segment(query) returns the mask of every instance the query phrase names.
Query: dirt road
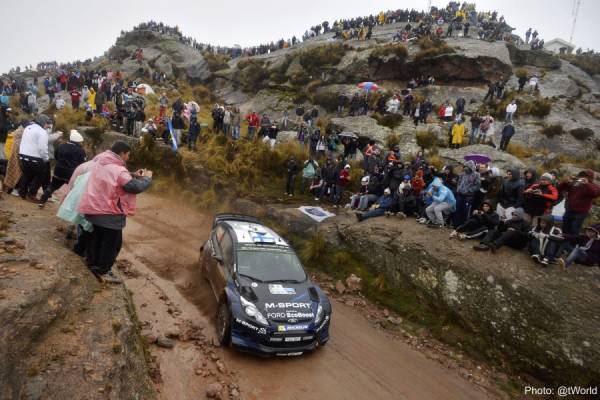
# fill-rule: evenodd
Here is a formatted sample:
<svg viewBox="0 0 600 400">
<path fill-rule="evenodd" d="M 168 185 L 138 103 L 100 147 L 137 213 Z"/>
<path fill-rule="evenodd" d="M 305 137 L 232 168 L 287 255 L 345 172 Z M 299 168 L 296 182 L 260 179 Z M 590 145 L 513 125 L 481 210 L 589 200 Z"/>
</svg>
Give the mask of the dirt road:
<svg viewBox="0 0 600 400">
<path fill-rule="evenodd" d="M 225 387 L 232 383 L 238 385 L 243 399 L 482 399 L 495 397 L 486 390 L 467 380 L 398 339 L 374 328 L 356 309 L 334 300 L 330 343 L 314 353 L 297 358 L 283 359 L 262 359 L 228 349 L 198 346 L 184 341 L 176 341 L 174 349 L 152 348 L 152 353 L 157 357 L 162 375 L 161 393 L 164 399 L 196 399 L 208 383 L 219 380 Z M 131 262 L 132 273 L 125 280 L 133 295 L 139 317 L 147 329 L 157 334 L 196 325 L 210 341 L 214 335 L 213 319 L 216 304 L 196 267 L 199 246 L 206 239 L 212 219 L 173 201 L 152 195 L 142 195 L 139 199 L 137 216 L 129 219 L 125 234 L 125 246 L 120 258 Z M 220 364 L 211 370 L 211 365 L 217 359 Z"/>
</svg>

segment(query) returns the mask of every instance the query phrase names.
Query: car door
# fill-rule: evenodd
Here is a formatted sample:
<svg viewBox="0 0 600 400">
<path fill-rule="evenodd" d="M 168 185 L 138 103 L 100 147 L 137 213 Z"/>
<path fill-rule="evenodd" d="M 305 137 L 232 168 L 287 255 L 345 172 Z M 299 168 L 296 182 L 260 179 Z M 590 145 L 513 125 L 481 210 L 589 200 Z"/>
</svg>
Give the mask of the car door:
<svg viewBox="0 0 600 400">
<path fill-rule="evenodd" d="M 233 241 L 229 232 L 225 231 L 223 235 L 217 237 L 221 256 L 221 260 L 217 262 L 217 265 L 215 269 L 215 285 L 214 290 L 218 295 L 223 292 L 231 275 L 234 256 Z"/>
</svg>

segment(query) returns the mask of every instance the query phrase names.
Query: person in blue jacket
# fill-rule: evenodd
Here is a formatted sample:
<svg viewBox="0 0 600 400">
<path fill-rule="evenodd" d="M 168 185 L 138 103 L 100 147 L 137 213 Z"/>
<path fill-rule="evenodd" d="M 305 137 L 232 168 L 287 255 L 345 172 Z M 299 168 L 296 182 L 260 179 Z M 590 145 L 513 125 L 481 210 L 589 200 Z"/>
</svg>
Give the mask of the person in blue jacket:
<svg viewBox="0 0 600 400">
<path fill-rule="evenodd" d="M 426 196 L 431 197 L 432 202 L 426 209 L 426 215 L 431 222 L 430 226 L 435 228 L 444 226 L 444 216 L 450 214 L 455 211 L 456 203 L 455 197 L 450 189 L 443 185 L 442 181 L 436 177 L 426 192 Z"/>
<path fill-rule="evenodd" d="M 369 218 L 377 217 L 382 216 L 391 208 L 393 200 L 390 189 L 386 188 L 384 191 L 383 195 L 379 197 L 376 204 L 374 204 L 370 210 L 363 213 L 357 213 L 356 215 L 359 222 Z"/>
</svg>

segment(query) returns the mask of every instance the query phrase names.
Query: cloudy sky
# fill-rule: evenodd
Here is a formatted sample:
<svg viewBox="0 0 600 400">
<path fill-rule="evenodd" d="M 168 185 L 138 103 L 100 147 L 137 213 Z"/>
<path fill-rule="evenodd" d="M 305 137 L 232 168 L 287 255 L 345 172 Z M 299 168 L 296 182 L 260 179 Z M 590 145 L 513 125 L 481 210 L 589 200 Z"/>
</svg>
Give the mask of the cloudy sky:
<svg viewBox="0 0 600 400">
<path fill-rule="evenodd" d="M 114 42 L 122 29 L 127 30 L 143 21 L 154 20 L 180 27 L 185 35 L 194 37 L 199 41 L 215 44 L 248 46 L 301 34 L 309 27 L 323 21 L 364 15 L 390 9 L 405 8 L 425 9 L 428 1 L 420 0 L 366 0 L 236 0 L 180 0 L 173 2 L 166 0 L 103 0 L 99 2 L 85 2 L 70 0 L 37 1 L 31 0 L 0 0 L 3 17 L 0 26 L 0 74 L 18 65 L 22 66 L 48 60 L 65 61 L 89 58 L 103 54 Z M 537 29 L 546 41 L 558 37 L 568 40 L 571 33 L 573 0 L 482 0 L 476 2 L 478 10 L 495 10 L 504 15 L 508 23 L 517 28 L 516 33 L 523 35 L 528 26 Z M 584 48 L 600 49 L 600 24 L 596 21 L 600 11 L 600 0 L 582 0 L 573 42 Z M 447 1 L 434 1 L 432 5 L 443 6 Z"/>
</svg>

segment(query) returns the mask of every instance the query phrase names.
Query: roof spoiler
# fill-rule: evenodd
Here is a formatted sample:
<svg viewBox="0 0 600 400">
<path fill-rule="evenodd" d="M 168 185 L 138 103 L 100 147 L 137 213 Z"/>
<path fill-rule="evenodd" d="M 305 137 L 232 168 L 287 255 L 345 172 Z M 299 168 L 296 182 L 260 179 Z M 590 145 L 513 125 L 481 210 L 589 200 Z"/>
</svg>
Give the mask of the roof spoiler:
<svg viewBox="0 0 600 400">
<path fill-rule="evenodd" d="M 258 218 L 241 214 L 235 214 L 226 213 L 222 214 L 216 214 L 213 224 L 213 229 L 219 222 L 226 221 L 237 221 L 253 223 L 262 225 L 261 221 Z"/>
</svg>

